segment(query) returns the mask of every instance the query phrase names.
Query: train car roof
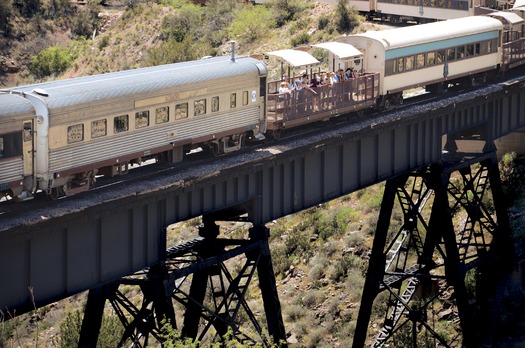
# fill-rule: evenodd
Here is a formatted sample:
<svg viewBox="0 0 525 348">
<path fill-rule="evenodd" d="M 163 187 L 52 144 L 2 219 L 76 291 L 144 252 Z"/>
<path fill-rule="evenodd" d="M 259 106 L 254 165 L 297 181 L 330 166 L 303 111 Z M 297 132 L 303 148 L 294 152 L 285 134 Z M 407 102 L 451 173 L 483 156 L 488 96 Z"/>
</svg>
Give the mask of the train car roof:
<svg viewBox="0 0 525 348">
<path fill-rule="evenodd" d="M 525 6 L 525 0 L 516 0 L 513 5 L 513 9 L 519 8 Z"/>
<path fill-rule="evenodd" d="M 496 12 L 492 12 L 485 15 L 495 18 L 500 18 L 506 22 L 513 25 L 520 24 L 524 22 L 524 21 L 525 20 L 515 13 L 511 12 L 497 11 Z"/>
<path fill-rule="evenodd" d="M 86 105 L 98 101 L 122 97 L 127 95 L 131 97 L 156 91 L 163 90 L 179 86 L 205 82 L 214 83 L 220 83 L 226 78 L 245 75 L 266 75 L 267 71 L 265 65 L 256 59 L 238 56 L 233 63 L 230 56 L 223 56 L 200 60 L 108 73 L 22 86 L 6 89 L 29 93 L 35 89 L 44 91 L 50 96 L 42 98 L 50 109 L 67 107 L 75 105 Z M 20 114 L 34 113 L 33 107 L 19 95 L 0 93 L 0 119 Z"/>
<path fill-rule="evenodd" d="M 474 16 L 455 19 L 399 28 L 376 31 L 369 31 L 365 33 L 354 35 L 357 37 L 365 37 L 377 40 L 384 45 L 386 50 L 415 45 L 444 40 L 500 29 L 504 26 L 498 19 L 484 16 Z"/>
<path fill-rule="evenodd" d="M 327 42 L 318 44 L 313 44 L 312 47 L 324 49 L 329 51 L 336 56 L 341 59 L 346 59 L 358 57 L 363 56 L 362 52 L 353 46 L 349 44 L 335 41 L 331 42 Z"/>
</svg>

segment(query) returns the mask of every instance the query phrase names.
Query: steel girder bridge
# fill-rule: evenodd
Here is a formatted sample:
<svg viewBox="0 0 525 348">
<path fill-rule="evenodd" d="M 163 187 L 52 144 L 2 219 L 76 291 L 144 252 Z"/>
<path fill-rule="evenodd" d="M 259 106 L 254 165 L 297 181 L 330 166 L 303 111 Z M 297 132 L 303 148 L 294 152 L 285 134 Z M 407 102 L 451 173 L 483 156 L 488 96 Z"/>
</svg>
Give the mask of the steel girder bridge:
<svg viewBox="0 0 525 348">
<path fill-rule="evenodd" d="M 168 174 L 146 183 L 112 189 L 97 195 L 90 193 L 59 202 L 56 206 L 0 221 L 0 278 L 9 279 L 0 286 L 0 305 L 6 319 L 89 289 L 79 346 L 95 346 L 105 305 L 110 303 L 125 327 L 121 343 L 132 342 L 136 346 L 146 346 L 153 339 L 163 341 L 162 326 L 167 321 L 187 338 L 219 340 L 226 332 L 243 342 L 286 345 L 286 336 L 268 242 L 269 230 L 265 223 L 386 180 L 386 184 L 354 339 L 354 348 L 369 345 L 378 347 L 401 334 L 409 336 L 414 345 L 427 337 L 444 346 L 475 346 L 476 334 L 465 281 L 468 272 L 512 254 L 510 234 L 497 166 L 494 140 L 525 126 L 525 77 L 423 106 L 394 111 L 358 124 L 341 125 L 338 129 L 228 157 L 181 173 Z M 460 337 L 448 341 L 436 330 L 432 302 L 452 291 L 450 306 L 458 322 Z M 166 226 L 199 216 L 204 220 L 198 237 L 180 245 L 167 247 Z M 247 238 L 238 240 L 221 238 L 220 221 L 243 221 L 251 224 Z M 248 287 L 257 280 L 264 308 L 263 321 L 254 312 L 246 296 Z M 377 332 L 369 332 L 371 309 L 379 301 L 385 301 L 384 321 Z M 401 210 L 404 221 L 399 231 L 388 231 L 393 208 Z M 125 286 L 138 288 L 143 297 L 139 305 L 126 297 Z M 185 311 L 182 319 L 175 314 L 174 303 L 183 304 Z M 490 213 L 485 200 L 490 194 L 496 213 Z M 241 259 L 241 266 L 233 269 L 227 260 Z M 464 216 L 459 224 L 453 216 Z"/>
</svg>

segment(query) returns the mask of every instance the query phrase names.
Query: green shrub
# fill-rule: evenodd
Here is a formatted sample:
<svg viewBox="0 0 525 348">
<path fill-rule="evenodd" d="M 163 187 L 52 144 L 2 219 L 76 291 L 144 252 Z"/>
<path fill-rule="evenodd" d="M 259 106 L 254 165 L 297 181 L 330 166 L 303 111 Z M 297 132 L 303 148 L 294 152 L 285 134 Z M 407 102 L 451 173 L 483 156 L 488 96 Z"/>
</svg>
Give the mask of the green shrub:
<svg viewBox="0 0 525 348">
<path fill-rule="evenodd" d="M 330 22 L 330 18 L 328 15 L 324 14 L 319 17 L 317 27 L 319 30 L 323 30 L 327 28 L 329 26 Z"/>
<path fill-rule="evenodd" d="M 45 17 L 50 19 L 57 18 L 70 15 L 74 12 L 74 8 L 70 1 L 71 0 L 50 0 L 48 4 L 44 4 L 44 13 Z"/>
<path fill-rule="evenodd" d="M 275 21 L 277 26 L 280 27 L 290 20 L 298 18 L 307 8 L 308 4 L 305 3 L 298 0 L 271 0 L 269 3 L 271 14 Z"/>
<path fill-rule="evenodd" d="M 233 21 L 228 30 L 229 34 L 232 39 L 240 40 L 241 42 L 250 43 L 264 36 L 269 30 L 275 26 L 275 22 L 271 15 L 270 11 L 266 7 L 260 6 L 246 5 L 239 11 L 235 13 Z"/>
<path fill-rule="evenodd" d="M 360 21 L 357 12 L 354 10 L 349 10 L 347 6 L 348 4 L 348 0 L 339 0 L 336 8 L 335 17 L 335 24 L 337 29 L 339 33 L 348 33 L 352 31 L 355 27 L 359 26 Z"/>
<path fill-rule="evenodd" d="M 515 201 L 519 196 L 525 185 L 525 167 L 522 160 L 520 160 L 515 152 L 505 154 L 499 164 L 499 169 L 504 193 L 506 202 L 511 203 Z"/>
<path fill-rule="evenodd" d="M 72 22 L 71 31 L 72 34 L 79 37 L 90 38 L 93 34 L 93 32 L 96 26 L 95 21 L 90 15 L 89 11 L 80 11 L 77 16 L 75 16 Z"/>
<path fill-rule="evenodd" d="M 170 40 L 162 44 L 158 47 L 149 50 L 145 60 L 145 65 L 152 66 L 199 59 L 210 54 L 212 51 L 210 46 L 205 43 L 194 43 L 193 39 L 186 37 L 181 43 L 174 40 Z"/>
<path fill-rule="evenodd" d="M 182 42 L 188 37 L 193 40 L 196 38 L 198 30 L 203 25 L 203 12 L 201 7 L 191 4 L 189 4 L 184 6 L 175 14 L 164 17 L 160 30 L 163 37 L 166 41 L 173 40 L 178 42 Z"/>
<path fill-rule="evenodd" d="M 2 34 L 5 36 L 9 35 L 10 29 L 10 22 L 9 20 L 13 15 L 12 0 L 0 0 L 0 34 Z"/>
<path fill-rule="evenodd" d="M 310 39 L 310 35 L 305 31 L 303 31 L 293 37 L 290 42 L 291 46 L 294 47 L 300 46 L 309 43 Z"/>
<path fill-rule="evenodd" d="M 40 11 L 40 9 L 41 5 L 40 0 L 12 0 L 13 6 L 18 9 L 18 12 L 23 16 L 29 18 L 33 16 Z"/>
<path fill-rule="evenodd" d="M 58 338 L 57 346 L 64 348 L 76 347 L 79 341 L 82 324 L 82 314 L 80 310 L 76 310 L 68 313 L 60 325 L 60 332 Z M 97 347 L 117 347 L 124 332 L 124 328 L 117 316 L 109 316 L 103 315 L 101 327 L 98 338 Z"/>
<path fill-rule="evenodd" d="M 67 48 L 55 46 L 43 50 L 31 58 L 30 70 L 36 77 L 41 78 L 46 76 L 57 75 L 63 72 L 70 67 L 76 58 Z"/>
<path fill-rule="evenodd" d="M 103 35 L 105 36 L 102 36 L 98 45 L 99 50 L 102 50 L 109 45 L 109 37 L 107 35 Z"/>
</svg>

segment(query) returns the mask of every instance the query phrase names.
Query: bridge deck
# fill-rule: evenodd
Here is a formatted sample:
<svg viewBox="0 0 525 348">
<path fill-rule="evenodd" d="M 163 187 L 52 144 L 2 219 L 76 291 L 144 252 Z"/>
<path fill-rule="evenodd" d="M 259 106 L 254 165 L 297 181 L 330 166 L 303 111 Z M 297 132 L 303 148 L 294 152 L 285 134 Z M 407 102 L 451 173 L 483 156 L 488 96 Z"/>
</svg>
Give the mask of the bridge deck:
<svg viewBox="0 0 525 348">
<path fill-rule="evenodd" d="M 241 206 L 249 212 L 249 220 L 258 225 L 349 193 L 443 159 L 444 134 L 448 140 L 467 137 L 489 142 L 525 126 L 524 76 L 510 82 L 498 84 L 444 100 L 385 113 L 357 124 L 349 124 L 331 130 L 270 146 L 262 146 L 249 152 L 230 156 L 174 174 L 166 174 L 153 180 L 117 187 L 102 193 L 91 192 L 30 211 L 22 217 L 3 217 L 0 222 L 0 279 L 4 280 L 0 289 L 0 307 L 4 312 L 21 313 L 33 309 L 33 305 L 42 306 L 129 274 L 160 261 L 166 253 L 166 226 L 224 208 Z"/>
</svg>

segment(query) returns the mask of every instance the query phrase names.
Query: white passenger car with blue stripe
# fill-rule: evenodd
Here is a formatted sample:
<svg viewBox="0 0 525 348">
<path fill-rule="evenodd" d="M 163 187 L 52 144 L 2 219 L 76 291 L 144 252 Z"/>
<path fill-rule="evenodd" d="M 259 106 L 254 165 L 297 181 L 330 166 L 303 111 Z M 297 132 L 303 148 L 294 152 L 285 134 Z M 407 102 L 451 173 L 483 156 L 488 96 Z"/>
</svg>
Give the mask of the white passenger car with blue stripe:
<svg viewBox="0 0 525 348">
<path fill-rule="evenodd" d="M 344 37 L 339 40 L 353 45 L 363 53 L 365 58 L 364 69 L 368 72 L 380 72 L 381 76 L 381 95 L 394 94 L 413 87 L 426 86 L 444 81 L 448 81 L 476 74 L 494 69 L 501 63 L 501 33 L 504 26 L 498 19 L 482 16 L 475 16 L 415 26 L 378 31 Z"/>
</svg>

